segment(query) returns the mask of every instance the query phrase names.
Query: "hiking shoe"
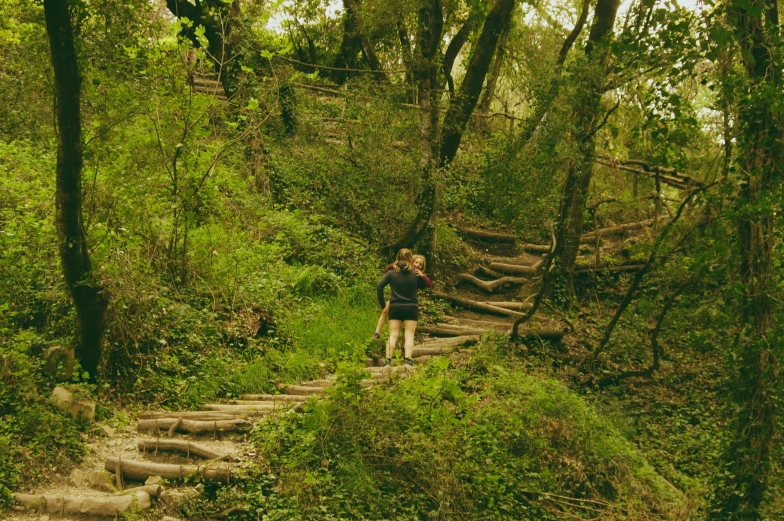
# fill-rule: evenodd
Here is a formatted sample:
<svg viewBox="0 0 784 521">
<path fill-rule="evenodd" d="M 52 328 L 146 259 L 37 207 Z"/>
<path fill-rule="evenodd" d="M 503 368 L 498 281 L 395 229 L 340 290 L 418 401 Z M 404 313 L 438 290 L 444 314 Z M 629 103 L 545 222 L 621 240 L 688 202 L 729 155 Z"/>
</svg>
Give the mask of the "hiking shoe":
<svg viewBox="0 0 784 521">
<path fill-rule="evenodd" d="M 409 358 L 405 358 L 404 362 L 404 366 L 413 366 L 412 360 Z"/>
<path fill-rule="evenodd" d="M 387 358 L 388 359 L 384 359 L 383 367 L 390 367 L 391 365 L 391 360 Z"/>
<path fill-rule="evenodd" d="M 373 340 L 376 341 L 380 340 L 380 333 L 378 332 L 374 332 L 373 336 Z"/>
</svg>

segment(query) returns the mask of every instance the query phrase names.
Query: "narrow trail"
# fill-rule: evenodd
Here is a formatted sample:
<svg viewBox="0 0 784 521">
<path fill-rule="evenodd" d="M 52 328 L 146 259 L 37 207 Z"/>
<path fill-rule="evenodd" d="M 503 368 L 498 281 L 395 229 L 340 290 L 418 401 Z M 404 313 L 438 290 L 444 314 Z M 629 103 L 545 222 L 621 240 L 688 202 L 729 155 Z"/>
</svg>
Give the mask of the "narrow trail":
<svg viewBox="0 0 784 521">
<path fill-rule="evenodd" d="M 217 403 L 203 404 L 198 410 L 178 411 L 148 411 L 141 414 L 136 425 L 89 440 L 88 454 L 71 476 L 17 495 L 17 502 L 26 504 L 25 509 L 8 513 L 14 521 L 46 520 L 52 517 L 67 521 L 87 518 L 86 514 L 114 517 L 132 508 L 156 509 L 165 521 L 176 519 L 178 506 L 188 499 L 201 494 L 204 485 L 190 486 L 183 483 L 188 477 L 200 476 L 202 481 L 230 484 L 256 456 L 246 434 L 272 411 L 301 408 L 310 398 L 321 399 L 337 378 L 333 374 L 319 379 L 295 384 L 277 384 L 279 394 L 250 394 Z M 446 282 L 445 289 L 431 293 L 453 304 L 450 313 L 435 324 L 420 326 L 413 355 L 414 366 L 375 367 L 379 360 L 367 359 L 362 387 L 383 385 L 414 372 L 433 357 L 443 356 L 475 344 L 482 334 L 494 330 L 508 334 L 514 321 L 531 307 L 538 283 L 533 278 L 548 248 L 540 245 L 520 244 L 510 236 L 469 229 L 465 234 L 476 253 L 473 269 Z M 522 330 L 522 335 L 552 341 L 559 341 L 566 332 L 562 323 L 542 310 L 537 315 L 535 325 Z M 610 270 L 617 266 L 598 266 Z M 221 512 L 212 517 L 221 519 Z"/>
</svg>

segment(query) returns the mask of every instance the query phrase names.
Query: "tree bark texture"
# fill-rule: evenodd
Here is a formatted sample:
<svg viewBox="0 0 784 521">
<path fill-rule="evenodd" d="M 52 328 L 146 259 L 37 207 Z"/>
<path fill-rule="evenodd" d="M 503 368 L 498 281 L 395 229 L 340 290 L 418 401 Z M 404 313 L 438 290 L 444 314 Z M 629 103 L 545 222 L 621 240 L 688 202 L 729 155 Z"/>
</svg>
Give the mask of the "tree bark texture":
<svg viewBox="0 0 784 521">
<path fill-rule="evenodd" d="M 83 369 L 88 372 L 91 380 L 96 380 L 105 328 L 105 314 L 108 303 L 102 286 L 94 280 L 87 242 L 82 221 L 82 202 L 81 171 L 83 162 L 82 153 L 80 104 L 81 82 L 73 39 L 67 0 L 44 0 L 44 7 L 47 31 L 49 38 L 54 75 L 58 137 L 58 147 L 56 177 L 56 223 L 59 251 L 65 280 L 76 308 L 78 323 L 76 355 Z"/>
<path fill-rule="evenodd" d="M 482 94 L 477 112 L 486 116 L 490 114 L 490 106 L 494 98 L 498 80 L 500 75 L 506 53 L 506 43 L 512 26 L 511 15 L 500 35 L 492 66 L 489 72 L 487 79 L 486 86 Z M 482 121 L 486 124 L 489 120 L 485 117 Z"/>
<path fill-rule="evenodd" d="M 572 108 L 577 139 L 577 155 L 569 166 L 561 198 L 557 246 L 555 255 L 558 260 L 557 269 L 557 279 L 563 283 L 566 298 L 570 298 L 574 295 L 573 278 L 583 224 L 583 213 L 585 209 L 595 155 L 595 123 L 600 120 L 601 100 L 606 72 L 608 46 L 620 1 L 616 0 L 598 0 L 594 13 L 594 18 L 585 52 L 585 58 L 576 72 L 580 72 L 581 86 L 575 90 Z"/>
<path fill-rule="evenodd" d="M 737 149 L 742 181 L 736 209 L 738 216 L 737 224 L 740 247 L 740 275 L 744 287 L 740 302 L 742 332 L 737 337 L 737 367 L 733 385 L 737 416 L 733 421 L 731 436 L 724 458 L 726 466 L 722 481 L 715 494 L 709 518 L 715 520 L 762 520 L 760 508 L 767 490 L 777 419 L 776 401 L 779 395 L 780 326 L 776 321 L 776 299 L 772 295 L 778 280 L 773 261 L 777 230 L 772 197 L 780 197 L 784 178 L 782 170 L 782 135 L 780 117 L 771 109 L 780 97 L 780 39 L 777 1 L 752 0 L 750 4 L 736 0 L 730 3 L 729 17 L 742 51 L 746 75 L 743 96 L 739 99 Z"/>
<path fill-rule="evenodd" d="M 383 70 L 372 43 L 365 30 L 357 0 L 343 0 L 345 17 L 353 19 L 349 25 L 353 30 L 356 39 L 369 68 L 374 71 L 373 74 L 376 80 L 380 82 L 388 82 L 389 80 L 386 74 Z"/>
<path fill-rule="evenodd" d="M 450 101 L 449 107 L 444 119 L 440 151 L 439 166 L 443 167 L 454 159 L 467 123 L 476 105 L 500 37 L 505 26 L 509 23 L 515 4 L 515 0 L 496 0 L 488 14 L 478 40 L 473 54 L 466 70 L 466 74 L 458 92 Z"/>
<path fill-rule="evenodd" d="M 448 45 L 444 55 L 442 69 L 450 94 L 454 96 L 454 83 L 451 74 L 456 58 L 469 38 L 474 24 L 473 12 L 465 21 Z"/>
<path fill-rule="evenodd" d="M 431 221 L 436 206 L 436 185 L 433 177 L 438 144 L 437 140 L 440 111 L 440 92 L 437 85 L 438 65 L 436 58 L 443 31 L 443 10 L 440 0 L 432 0 L 423 4 L 418 13 L 417 55 L 414 59 L 414 76 L 418 86 L 420 105 L 420 147 L 422 175 L 420 180 L 422 187 L 416 199 L 417 214 L 401 239 L 391 245 L 382 248 L 382 253 L 390 255 L 402 248 L 410 248 L 422 237 Z"/>
</svg>

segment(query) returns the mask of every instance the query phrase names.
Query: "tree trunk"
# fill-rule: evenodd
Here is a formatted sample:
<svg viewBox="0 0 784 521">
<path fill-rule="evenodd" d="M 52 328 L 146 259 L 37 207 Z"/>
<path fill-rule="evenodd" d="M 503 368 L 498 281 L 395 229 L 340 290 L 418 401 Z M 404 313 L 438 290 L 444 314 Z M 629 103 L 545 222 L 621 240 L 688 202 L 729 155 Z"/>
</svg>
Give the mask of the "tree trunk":
<svg viewBox="0 0 784 521">
<path fill-rule="evenodd" d="M 473 12 L 465 21 L 448 45 L 444 55 L 442 69 L 450 94 L 454 96 L 454 83 L 451 74 L 456 58 L 467 41 L 471 33 L 474 22 Z"/>
<path fill-rule="evenodd" d="M 453 160 L 457 152 L 467 122 L 476 105 L 498 42 L 504 27 L 509 23 L 515 4 L 515 0 L 497 0 L 489 11 L 459 91 L 450 101 L 449 107 L 444 119 L 439 162 L 441 168 Z"/>
<path fill-rule="evenodd" d="M 482 95 L 481 101 L 479 102 L 478 113 L 487 116 L 490 111 L 490 105 L 494 98 L 498 80 L 506 53 L 506 44 L 512 25 L 510 17 L 503 29 L 498 42 L 493 65 L 487 78 L 487 84 Z M 483 118 L 481 126 L 488 121 L 487 118 Z"/>
<path fill-rule="evenodd" d="M 595 122 L 600 120 L 601 100 L 606 72 L 605 68 L 610 39 L 620 0 L 598 0 L 594 14 L 594 19 L 585 51 L 584 68 L 579 76 L 582 83 L 580 88 L 576 89 L 572 107 L 577 137 L 577 155 L 568 168 L 567 176 L 561 198 L 557 244 L 555 255 L 558 260 L 556 277 L 562 282 L 566 299 L 574 298 L 573 277 L 583 223 L 583 218 L 591 177 L 595 153 Z"/>
<path fill-rule="evenodd" d="M 44 5 L 47 31 L 49 36 L 54 76 L 57 116 L 58 146 L 56 177 L 56 225 L 61 262 L 65 280 L 74 302 L 78 319 L 77 343 L 76 354 L 83 370 L 88 371 L 91 381 L 96 381 L 105 327 L 105 314 L 108 302 L 102 286 L 94 280 L 87 242 L 82 222 L 82 191 L 81 187 L 82 151 L 80 109 L 81 81 L 73 39 L 67 0 L 45 0 Z"/>
<path fill-rule="evenodd" d="M 420 104 L 420 148 L 422 173 L 421 180 L 422 188 L 416 199 L 417 214 L 401 239 L 395 243 L 382 248 L 382 253 L 389 255 L 402 248 L 410 248 L 421 238 L 430 223 L 435 210 L 436 200 L 436 187 L 434 177 L 435 162 L 434 157 L 437 152 L 437 140 L 440 109 L 440 92 L 437 86 L 437 65 L 435 60 L 443 29 L 443 12 L 440 0 L 433 0 L 419 9 L 417 47 L 419 54 L 416 59 L 415 76 L 418 85 Z"/>
<path fill-rule="evenodd" d="M 356 69 L 356 60 L 361 44 L 357 35 L 356 18 L 351 15 L 351 11 L 344 3 L 343 26 L 343 34 L 339 53 L 334 64 L 334 68 Z M 334 80 L 339 84 L 343 84 L 351 74 L 347 71 L 336 71 L 334 74 Z"/>
<path fill-rule="evenodd" d="M 724 458 L 726 466 L 722 482 L 715 494 L 709 518 L 715 520 L 762 520 L 760 506 L 767 492 L 771 463 L 771 455 L 776 432 L 779 385 L 778 365 L 782 350 L 777 339 L 780 328 L 776 321 L 776 300 L 773 296 L 778 280 L 772 253 L 778 232 L 774 214 L 775 204 L 771 205 L 770 194 L 780 195 L 784 179 L 782 164 L 781 123 L 772 108 L 780 102 L 779 21 L 776 1 L 752 0 L 748 5 L 736 0 L 730 4 L 729 17 L 742 50 L 747 78 L 738 113 L 739 125 L 736 148 L 738 152 L 742 183 L 737 205 L 740 252 L 740 274 L 744 289 L 740 300 L 742 332 L 737 337 L 737 369 L 733 386 L 737 415 L 733 420 L 731 437 Z"/>
<path fill-rule="evenodd" d="M 353 18 L 351 25 L 355 31 L 355 35 L 360 45 L 361 50 L 370 69 L 374 71 L 373 74 L 376 80 L 380 82 L 389 82 L 387 75 L 383 72 L 381 64 L 375 52 L 373 45 L 364 29 L 358 3 L 354 0 L 343 0 L 345 16 Z"/>
</svg>

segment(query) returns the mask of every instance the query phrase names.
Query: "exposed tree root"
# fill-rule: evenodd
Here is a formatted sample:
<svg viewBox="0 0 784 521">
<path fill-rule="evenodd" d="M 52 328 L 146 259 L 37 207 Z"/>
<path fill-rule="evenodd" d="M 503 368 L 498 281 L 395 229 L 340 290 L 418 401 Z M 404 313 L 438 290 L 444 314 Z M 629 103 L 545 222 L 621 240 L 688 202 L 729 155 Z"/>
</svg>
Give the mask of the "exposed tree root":
<svg viewBox="0 0 784 521">
<path fill-rule="evenodd" d="M 504 274 L 509 274 L 524 275 L 529 277 L 535 275 L 543 263 L 543 259 L 531 266 L 508 264 L 497 262 L 492 262 L 490 265 L 490 269 Z"/>
<path fill-rule="evenodd" d="M 523 314 L 512 310 L 506 309 L 460 297 L 455 295 L 451 295 L 437 291 L 433 291 L 432 294 L 437 297 L 446 300 L 455 305 L 463 307 L 469 310 L 480 311 L 491 314 L 503 316 L 514 317 L 523 316 Z"/>
<path fill-rule="evenodd" d="M 500 278 L 490 281 L 484 281 L 472 275 L 463 273 L 459 275 L 459 280 L 469 283 L 482 290 L 488 293 L 493 293 L 499 289 L 511 286 L 525 284 L 529 280 L 525 278 L 504 276 Z"/>
<path fill-rule="evenodd" d="M 595 242 L 597 235 L 603 238 L 618 235 L 630 231 L 645 228 L 655 223 L 656 219 L 649 219 L 632 223 L 628 223 L 616 226 L 605 228 L 590 232 L 581 235 L 581 242 Z M 660 218 L 659 223 L 664 225 L 665 220 Z"/>
</svg>

